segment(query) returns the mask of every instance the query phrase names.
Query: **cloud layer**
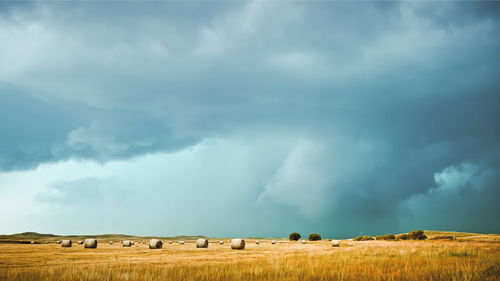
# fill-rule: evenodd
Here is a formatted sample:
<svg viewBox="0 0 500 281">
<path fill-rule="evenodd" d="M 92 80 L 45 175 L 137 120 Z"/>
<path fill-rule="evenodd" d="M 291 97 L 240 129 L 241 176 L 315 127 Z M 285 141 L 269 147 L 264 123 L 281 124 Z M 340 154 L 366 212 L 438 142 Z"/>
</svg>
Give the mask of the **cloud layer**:
<svg viewBox="0 0 500 281">
<path fill-rule="evenodd" d="M 494 2 L 465 3 L 366 2 L 251 2 L 183 3 L 175 2 L 79 3 L 75 5 L 60 2 L 0 3 L 0 82 L 0 190 L 8 194 L 0 200 L 16 202 L 16 190 L 21 190 L 32 198 L 23 204 L 2 204 L 2 214 L 22 206 L 26 217 L 15 221 L 3 216 L 0 232 L 24 231 L 35 227 L 45 231 L 84 232 L 97 217 L 106 219 L 91 232 L 141 232 L 228 235 L 286 235 L 289 231 L 319 232 L 332 236 L 407 231 L 417 227 L 474 231 L 500 231 L 494 215 L 499 213 L 500 121 L 499 4 Z M 126 215 L 146 216 L 153 212 L 152 221 L 165 222 L 161 228 L 145 221 L 130 228 L 116 219 Z M 82 225 L 56 223 L 60 218 L 57 209 L 83 217 Z M 248 222 L 234 225 L 228 222 L 235 215 Z M 45 218 L 38 225 L 29 208 Z M 204 223 L 194 218 L 206 213 L 212 214 Z M 69 167 L 79 170 L 74 177 L 65 173 Z M 464 212 L 462 220 L 451 218 L 457 213 Z M 222 222 L 211 217 L 228 218 Z M 50 169 L 50 176 L 40 176 Z"/>
</svg>

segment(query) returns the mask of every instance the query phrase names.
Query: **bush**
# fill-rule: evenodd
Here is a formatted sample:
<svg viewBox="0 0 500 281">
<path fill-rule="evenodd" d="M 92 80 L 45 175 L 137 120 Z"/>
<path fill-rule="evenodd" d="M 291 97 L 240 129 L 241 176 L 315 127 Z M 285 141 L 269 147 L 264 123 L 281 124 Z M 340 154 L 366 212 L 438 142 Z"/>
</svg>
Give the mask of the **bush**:
<svg viewBox="0 0 500 281">
<path fill-rule="evenodd" d="M 394 240 L 395 238 L 396 237 L 392 234 L 385 234 L 387 235 L 382 235 L 376 236 L 376 240 Z"/>
<path fill-rule="evenodd" d="M 452 236 L 444 235 L 442 236 L 436 236 L 429 239 L 431 240 L 456 240 L 455 236 Z"/>
<path fill-rule="evenodd" d="M 401 235 L 397 235 L 396 238 L 400 240 L 409 240 L 410 238 L 411 237 L 407 234 L 399 234 Z"/>
<path fill-rule="evenodd" d="M 301 235 L 300 234 L 296 232 L 292 232 L 291 234 L 290 232 L 289 239 L 289 240 L 294 241 L 298 241 L 301 237 Z"/>
<path fill-rule="evenodd" d="M 321 240 L 321 238 L 320 234 L 314 233 L 310 234 L 309 233 L 308 239 L 311 241 L 316 241 Z"/>
<path fill-rule="evenodd" d="M 353 241 L 365 241 L 374 240 L 374 238 L 370 236 L 358 236 L 354 238 L 353 237 Z"/>
<path fill-rule="evenodd" d="M 417 230 L 413 231 L 408 234 L 412 240 L 423 240 L 427 239 L 427 236 L 423 233 L 425 232 L 420 230 Z"/>
<path fill-rule="evenodd" d="M 396 237 L 397 239 L 404 240 L 423 240 L 427 239 L 427 236 L 423 233 L 425 232 L 420 230 L 416 230 L 406 234 L 401 234 Z"/>
</svg>

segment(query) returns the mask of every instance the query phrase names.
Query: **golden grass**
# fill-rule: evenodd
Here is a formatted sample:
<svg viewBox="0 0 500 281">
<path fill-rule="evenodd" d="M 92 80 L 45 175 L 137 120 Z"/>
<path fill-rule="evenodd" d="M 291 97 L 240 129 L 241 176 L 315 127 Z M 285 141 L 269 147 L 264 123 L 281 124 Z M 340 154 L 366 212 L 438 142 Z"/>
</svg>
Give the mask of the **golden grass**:
<svg viewBox="0 0 500 281">
<path fill-rule="evenodd" d="M 123 248 L 119 245 L 99 244 L 98 249 L 85 249 L 79 245 L 68 248 L 62 248 L 58 245 L 50 244 L 46 245 L 0 244 L 0 280 L 250 280 L 498 280 L 500 274 L 500 243 L 491 242 L 429 241 L 371 241 L 363 242 L 341 241 L 341 248 L 333 248 L 328 241 L 312 242 L 304 245 L 299 242 L 286 242 L 282 244 L 271 245 L 269 240 L 259 246 L 247 240 L 247 248 L 241 251 L 231 250 L 229 245 L 210 244 L 209 249 L 196 249 L 194 243 L 165 245 L 162 250 L 149 250 L 146 245 L 137 245 L 130 248 Z"/>
</svg>

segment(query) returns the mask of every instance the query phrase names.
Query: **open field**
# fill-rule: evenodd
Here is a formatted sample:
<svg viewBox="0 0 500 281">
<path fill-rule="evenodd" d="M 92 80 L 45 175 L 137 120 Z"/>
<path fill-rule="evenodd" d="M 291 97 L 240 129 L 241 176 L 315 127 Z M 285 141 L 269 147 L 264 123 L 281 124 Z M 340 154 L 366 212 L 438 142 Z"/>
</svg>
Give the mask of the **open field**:
<svg viewBox="0 0 500 281">
<path fill-rule="evenodd" d="M 488 241 L 455 240 L 451 241 L 434 240 L 420 241 L 341 241 L 340 249 L 331 247 L 329 241 L 309 242 L 305 245 L 288 241 L 280 244 L 272 245 L 268 239 L 259 245 L 248 239 L 246 250 L 231 250 L 227 242 L 223 246 L 212 242 L 207 249 L 197 249 L 191 240 L 184 245 L 174 244 L 164 244 L 163 249 L 151 250 L 143 244 L 124 249 L 118 244 L 109 245 L 102 240 L 97 249 L 84 249 L 83 246 L 74 244 L 72 248 L 63 248 L 56 244 L 0 244 L 0 280 L 498 280 L 500 275 L 500 243 L 494 241 L 494 237 L 488 237 Z"/>
</svg>

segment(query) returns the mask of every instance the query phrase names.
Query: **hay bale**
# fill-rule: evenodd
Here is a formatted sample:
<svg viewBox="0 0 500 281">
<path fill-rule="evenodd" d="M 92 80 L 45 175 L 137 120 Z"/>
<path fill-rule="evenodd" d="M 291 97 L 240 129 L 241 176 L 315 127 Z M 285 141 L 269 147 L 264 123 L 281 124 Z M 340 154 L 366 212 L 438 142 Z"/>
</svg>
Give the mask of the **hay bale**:
<svg viewBox="0 0 500 281">
<path fill-rule="evenodd" d="M 222 241 L 219 241 L 219 244 L 222 245 L 224 244 L 224 241 L 220 240 Z"/>
<path fill-rule="evenodd" d="M 196 248 L 208 248 L 208 240 L 206 239 L 199 238 L 201 239 L 196 240 Z"/>
<path fill-rule="evenodd" d="M 306 244 L 306 240 L 301 240 L 301 244 Z"/>
<path fill-rule="evenodd" d="M 45 241 L 45 244 L 49 244 L 49 241 Z"/>
<path fill-rule="evenodd" d="M 114 242 L 113 241 L 109 241 L 109 243 L 111 246 Z"/>
<path fill-rule="evenodd" d="M 62 244 L 62 241 L 58 240 L 57 242 L 56 240 L 56 244 Z"/>
<path fill-rule="evenodd" d="M 332 240 L 332 247 L 339 247 L 339 242 L 341 241 L 337 240 Z"/>
<path fill-rule="evenodd" d="M 30 241 L 31 244 L 35 244 L 37 242 L 33 241 Z"/>
<path fill-rule="evenodd" d="M 163 242 L 161 240 L 157 239 L 151 239 L 149 243 L 149 248 L 152 249 L 161 249 L 163 244 Z"/>
<path fill-rule="evenodd" d="M 62 240 L 60 244 L 63 246 L 61 247 L 71 247 L 72 245 L 72 241 L 70 240 Z"/>
<path fill-rule="evenodd" d="M 174 242 L 172 241 L 167 242 L 170 244 L 171 244 Z"/>
<path fill-rule="evenodd" d="M 132 246 L 136 243 L 134 241 L 130 241 L 130 242 Z"/>
<path fill-rule="evenodd" d="M 83 245 L 83 241 L 77 241 L 77 244 L 82 245 Z"/>
<path fill-rule="evenodd" d="M 260 242 L 261 241 L 257 240 L 256 239 L 255 244 L 260 244 Z"/>
<path fill-rule="evenodd" d="M 97 240 L 95 239 L 86 239 L 84 243 L 84 248 L 97 248 Z"/>
<path fill-rule="evenodd" d="M 185 242 L 183 241 L 178 241 L 178 244 L 183 245 L 184 245 Z"/>
<path fill-rule="evenodd" d="M 272 240 L 271 243 L 272 244 L 276 244 L 276 241 Z"/>
<path fill-rule="evenodd" d="M 122 241 L 122 247 L 130 247 L 134 244 L 133 243 L 132 241 Z"/>
<path fill-rule="evenodd" d="M 231 245 L 231 249 L 236 249 L 240 250 L 245 249 L 245 243 L 244 239 L 232 239 Z"/>
</svg>

